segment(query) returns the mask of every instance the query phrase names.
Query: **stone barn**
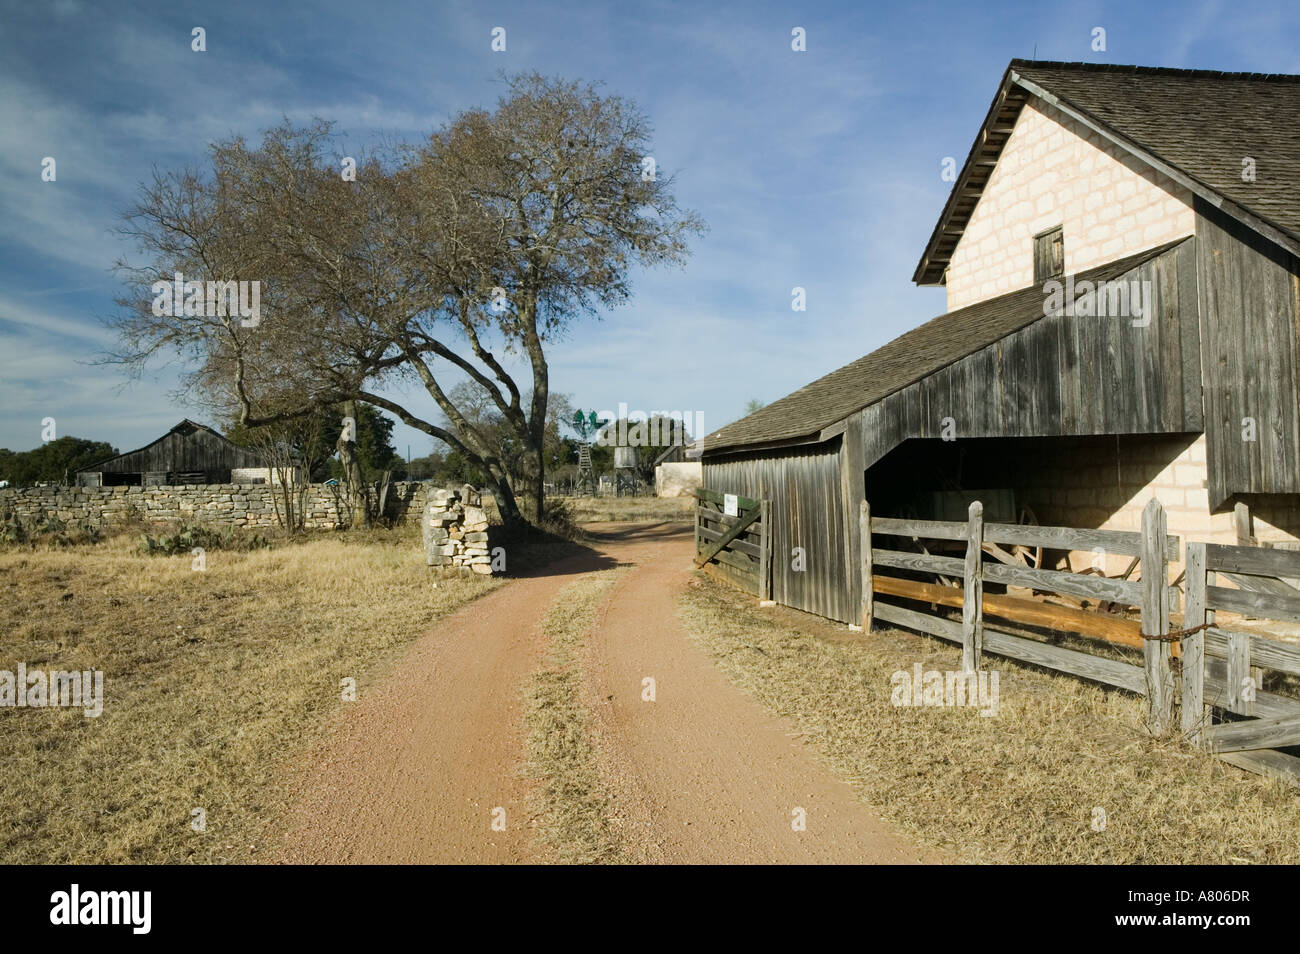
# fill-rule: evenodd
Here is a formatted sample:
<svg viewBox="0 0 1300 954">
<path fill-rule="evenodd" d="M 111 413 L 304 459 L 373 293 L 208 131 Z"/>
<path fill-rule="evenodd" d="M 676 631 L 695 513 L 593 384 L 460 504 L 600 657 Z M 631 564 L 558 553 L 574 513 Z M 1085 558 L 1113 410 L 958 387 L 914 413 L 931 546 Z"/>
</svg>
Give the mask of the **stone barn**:
<svg viewBox="0 0 1300 954">
<path fill-rule="evenodd" d="M 1170 533 L 1202 541 L 1295 544 L 1300 527 L 1300 258 L 1300 77 L 1012 60 L 913 275 L 919 285 L 946 287 L 948 311 L 871 353 L 709 436 L 702 443 L 705 488 L 772 501 L 772 597 L 779 602 L 843 622 L 860 624 L 858 509 L 865 498 L 876 515 L 960 520 L 970 499 L 982 499 L 988 520 L 1136 531 L 1142 507 L 1154 495 L 1166 508 Z M 804 569 L 793 569 L 794 547 L 804 550 Z"/>
</svg>

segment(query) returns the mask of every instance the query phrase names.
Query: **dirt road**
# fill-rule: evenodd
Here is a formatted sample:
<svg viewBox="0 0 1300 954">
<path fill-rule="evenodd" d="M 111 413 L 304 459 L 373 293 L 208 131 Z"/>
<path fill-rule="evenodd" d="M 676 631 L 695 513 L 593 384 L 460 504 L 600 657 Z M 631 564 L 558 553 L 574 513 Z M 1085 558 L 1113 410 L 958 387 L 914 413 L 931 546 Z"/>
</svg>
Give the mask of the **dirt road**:
<svg viewBox="0 0 1300 954">
<path fill-rule="evenodd" d="M 598 525 L 592 553 L 553 565 L 543 574 L 514 582 L 455 613 L 413 646 L 388 680 L 345 709 L 335 730 L 304 768 L 291 814 L 283 860 L 298 862 L 454 862 L 511 863 L 549 860 L 533 842 L 526 806 L 528 783 L 520 774 L 524 738 L 519 724 L 524 681 L 541 664 L 545 647 L 539 624 L 557 592 L 577 574 L 624 563 L 633 565 L 609 594 L 585 645 L 586 701 L 595 718 L 602 770 L 632 856 L 649 861 L 717 863 L 826 862 L 905 863 L 926 860 L 921 852 L 890 831 L 791 734 L 792 729 L 730 683 L 687 635 L 676 619 L 676 594 L 691 574 L 689 532 L 676 526 L 632 526 Z M 654 679 L 654 702 L 642 700 L 646 678 Z"/>
</svg>

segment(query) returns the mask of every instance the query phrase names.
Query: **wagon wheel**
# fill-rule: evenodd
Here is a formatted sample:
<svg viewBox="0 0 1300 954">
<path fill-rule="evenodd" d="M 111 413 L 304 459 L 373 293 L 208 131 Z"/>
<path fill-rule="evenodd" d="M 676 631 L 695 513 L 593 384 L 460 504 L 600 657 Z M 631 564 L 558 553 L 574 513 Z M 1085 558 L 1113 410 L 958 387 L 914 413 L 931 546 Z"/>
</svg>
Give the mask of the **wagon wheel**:
<svg viewBox="0 0 1300 954">
<path fill-rule="evenodd" d="M 1041 569 L 1042 565 L 1042 546 L 1032 547 L 1017 544 L 1010 552 L 1028 568 Z M 1039 522 L 1032 509 L 1026 505 L 1021 507 L 1017 523 L 1023 525 L 1038 526 Z"/>
</svg>

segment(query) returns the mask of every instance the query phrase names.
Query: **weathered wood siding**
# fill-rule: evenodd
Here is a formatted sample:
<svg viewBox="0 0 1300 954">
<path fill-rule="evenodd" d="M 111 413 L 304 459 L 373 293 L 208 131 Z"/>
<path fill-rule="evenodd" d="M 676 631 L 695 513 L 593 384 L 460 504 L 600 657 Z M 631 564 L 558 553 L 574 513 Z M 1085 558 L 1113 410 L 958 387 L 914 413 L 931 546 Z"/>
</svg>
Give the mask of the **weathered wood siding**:
<svg viewBox="0 0 1300 954">
<path fill-rule="evenodd" d="M 1300 268 L 1295 258 L 1198 200 L 1196 245 L 1202 326 L 1208 464 L 1211 506 L 1216 507 L 1235 493 L 1300 493 L 1300 420 L 1297 413 L 1297 328 L 1300 321 Z M 1243 439 L 1244 418 L 1255 422 L 1255 441 Z"/>
<path fill-rule="evenodd" d="M 851 540 L 846 524 L 841 465 L 841 440 L 837 438 L 819 444 L 800 448 L 706 459 L 702 462 L 705 489 L 771 501 L 772 535 L 772 599 L 782 604 L 842 622 L 853 622 L 857 598 L 849 584 L 849 566 L 853 566 Z M 805 570 L 793 570 L 794 547 L 804 548 Z M 853 514 L 856 523 L 856 502 Z"/>
<path fill-rule="evenodd" d="M 141 473 L 156 472 L 226 474 L 222 481 L 229 480 L 229 472 L 236 468 L 265 466 L 265 462 L 255 451 L 237 446 L 206 430 L 199 428 L 188 434 L 172 431 L 150 445 L 94 466 L 89 470 L 107 473 Z"/>
<path fill-rule="evenodd" d="M 1134 326 L 1130 317 L 1048 316 L 856 413 L 849 421 L 861 431 L 863 471 L 908 438 L 940 438 L 949 417 L 954 438 L 1059 436 L 1195 432 L 1202 430 L 1194 242 L 1189 241 L 1123 275 L 1123 281 L 1149 282 L 1153 297 L 1149 327 Z"/>
</svg>

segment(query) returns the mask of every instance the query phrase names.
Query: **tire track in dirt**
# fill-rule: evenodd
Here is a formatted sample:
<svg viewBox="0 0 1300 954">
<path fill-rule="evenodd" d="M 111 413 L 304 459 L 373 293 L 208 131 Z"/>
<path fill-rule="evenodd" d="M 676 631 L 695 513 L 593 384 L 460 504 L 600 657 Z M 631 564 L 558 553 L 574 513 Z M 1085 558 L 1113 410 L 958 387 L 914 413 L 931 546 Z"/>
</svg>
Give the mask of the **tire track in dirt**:
<svg viewBox="0 0 1300 954">
<path fill-rule="evenodd" d="M 344 707 L 329 735 L 300 770 L 283 838 L 282 861 L 290 863 L 522 863 L 536 860 L 526 806 L 529 784 L 519 772 L 523 751 L 520 723 L 524 678 L 540 666 L 544 644 L 539 622 L 556 593 L 579 574 L 611 565 L 595 552 L 562 560 L 533 577 L 518 580 L 452 613 L 412 646 L 380 687 L 362 686 L 359 701 Z M 505 808 L 505 831 L 492 830 L 492 810 Z"/>
<path fill-rule="evenodd" d="M 280 861 L 303 863 L 524 863 L 550 860 L 550 854 L 537 846 L 526 808 L 532 784 L 520 773 L 525 757 L 522 717 L 526 679 L 544 665 L 543 616 L 562 588 L 584 572 L 632 563 L 599 607 L 583 651 L 583 699 L 590 712 L 601 777 L 608 784 L 612 814 L 630 859 L 693 863 L 907 863 L 931 859 L 887 827 L 778 719 L 729 681 L 677 622 L 677 594 L 691 577 L 690 532 L 678 526 L 596 525 L 592 550 L 497 590 L 449 616 L 412 646 L 382 685 L 362 691 L 361 701 L 343 707 L 329 736 L 297 771 Z M 506 810 L 506 831 L 492 831 L 491 812 L 498 805 Z M 642 702 L 642 678 L 656 679 L 656 702 Z M 791 826 L 793 808 L 806 810 L 807 829 L 797 833 Z"/>
<path fill-rule="evenodd" d="M 620 809 L 620 823 L 636 855 L 674 863 L 912 863 L 934 860 L 889 828 L 808 747 L 792 738 L 790 727 L 733 684 L 689 637 L 676 618 L 677 595 L 692 575 L 689 529 L 666 536 L 648 537 L 618 553 L 638 565 L 616 585 L 588 641 L 589 704 L 596 715 L 600 745 Z M 643 678 L 655 679 L 656 702 L 642 701 Z M 796 808 L 806 811 L 806 831 L 792 829 Z"/>
</svg>

